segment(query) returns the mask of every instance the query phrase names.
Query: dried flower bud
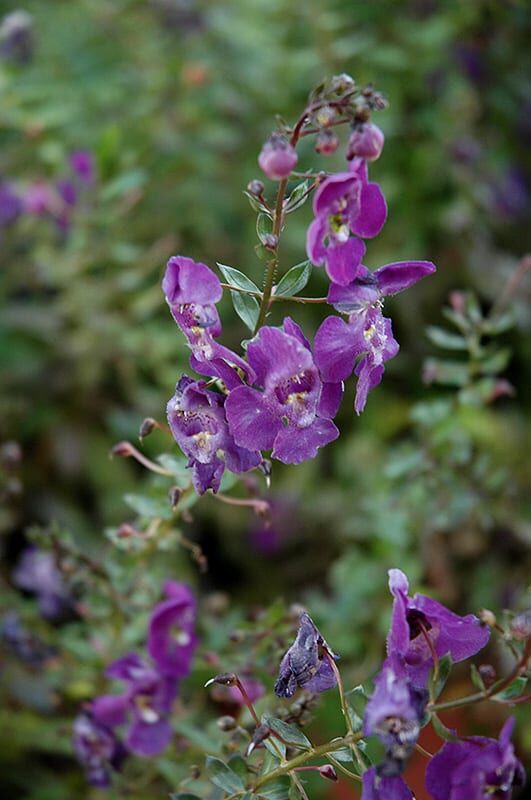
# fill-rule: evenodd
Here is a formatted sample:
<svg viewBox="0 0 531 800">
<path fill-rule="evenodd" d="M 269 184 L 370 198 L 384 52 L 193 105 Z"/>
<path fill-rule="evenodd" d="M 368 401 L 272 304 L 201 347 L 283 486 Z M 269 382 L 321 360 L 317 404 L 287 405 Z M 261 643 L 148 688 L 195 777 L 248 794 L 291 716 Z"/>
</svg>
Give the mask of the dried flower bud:
<svg viewBox="0 0 531 800">
<path fill-rule="evenodd" d="M 493 629 L 496 626 L 497 622 L 496 618 L 493 612 L 487 609 L 482 609 L 479 613 L 479 618 L 481 623 Z"/>
<path fill-rule="evenodd" d="M 322 130 L 317 137 L 315 147 L 316 152 L 325 155 L 333 154 L 337 149 L 339 145 L 339 137 L 331 130 Z"/>
<path fill-rule="evenodd" d="M 263 193 L 265 188 L 263 182 L 257 179 L 254 179 L 249 182 L 247 186 L 247 191 L 252 195 L 256 197 L 260 197 Z"/>
<path fill-rule="evenodd" d="M 177 486 L 174 486 L 169 489 L 168 495 L 172 509 L 176 508 L 181 498 L 183 493 L 182 489 Z"/>
<path fill-rule="evenodd" d="M 346 156 L 348 160 L 358 157 L 371 161 L 378 159 L 381 154 L 384 143 L 384 135 L 380 128 L 373 123 L 366 122 L 355 126 L 352 132 L 348 143 Z"/>
<path fill-rule="evenodd" d="M 250 743 L 247 749 L 246 754 L 247 757 L 251 755 L 255 748 L 257 747 L 266 739 L 271 735 L 271 731 L 266 724 L 262 724 L 256 727 L 254 732 Z"/>
<path fill-rule="evenodd" d="M 225 715 L 217 719 L 217 725 L 220 730 L 224 732 L 228 732 L 233 730 L 237 727 L 237 723 L 234 717 L 229 715 Z"/>
<path fill-rule="evenodd" d="M 335 768 L 330 764 L 326 764 L 319 767 L 319 772 L 322 777 L 331 781 L 336 782 L 338 781 L 338 777 Z"/>
<path fill-rule="evenodd" d="M 352 91 L 355 85 L 355 81 L 351 76 L 346 73 L 341 74 L 332 77 L 330 85 L 331 90 L 337 94 L 341 94 Z"/>
<path fill-rule="evenodd" d="M 266 233 L 262 239 L 262 243 L 266 249 L 274 251 L 278 245 L 278 237 L 271 233 Z"/>
<path fill-rule="evenodd" d="M 336 121 L 337 117 L 337 113 L 336 109 L 331 106 L 325 106 L 318 110 L 315 115 L 315 121 L 318 126 L 325 128 L 331 125 Z"/>
<path fill-rule="evenodd" d="M 510 628 L 513 637 L 519 640 L 525 640 L 531 636 L 531 609 L 528 609 L 514 617 L 511 623 Z"/>
<path fill-rule="evenodd" d="M 284 136 L 275 133 L 265 142 L 258 159 L 259 166 L 268 177 L 273 180 L 280 180 L 289 176 L 298 161 L 298 157 L 294 148 Z"/>
<path fill-rule="evenodd" d="M 209 686 L 214 683 L 226 686 L 233 686 L 237 684 L 237 677 L 235 673 L 221 673 L 208 680 L 205 684 L 205 688 Z"/>
<path fill-rule="evenodd" d="M 131 444 L 126 441 L 122 441 L 113 446 L 110 452 L 111 456 L 129 457 L 133 455 L 133 449 Z"/>
<path fill-rule="evenodd" d="M 158 425 L 155 419 L 149 417 L 144 419 L 140 427 L 139 432 L 139 437 L 141 440 L 149 435 Z"/>
<path fill-rule="evenodd" d="M 496 678 L 496 672 L 494 668 L 491 664 L 481 664 L 478 668 L 479 674 L 486 688 L 488 688 L 495 682 Z"/>
</svg>

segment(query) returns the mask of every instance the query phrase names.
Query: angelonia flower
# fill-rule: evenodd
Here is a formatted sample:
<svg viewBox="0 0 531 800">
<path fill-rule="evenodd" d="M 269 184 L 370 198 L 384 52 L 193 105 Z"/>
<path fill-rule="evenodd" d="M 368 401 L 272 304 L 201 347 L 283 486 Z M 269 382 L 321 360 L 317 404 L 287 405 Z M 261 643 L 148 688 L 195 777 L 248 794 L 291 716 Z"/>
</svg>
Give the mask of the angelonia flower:
<svg viewBox="0 0 531 800">
<path fill-rule="evenodd" d="M 362 122 L 355 125 L 348 142 L 346 156 L 348 161 L 358 157 L 371 161 L 376 160 L 380 157 L 384 144 L 384 134 L 378 126 L 370 122 Z"/>
<path fill-rule="evenodd" d="M 391 624 L 387 640 L 387 648 L 389 655 L 398 655 L 403 658 L 407 673 L 413 685 L 419 687 L 425 687 L 433 662 L 432 650 L 440 658 L 449 653 L 454 663 L 467 659 L 477 653 L 488 643 L 491 629 L 481 624 L 475 615 L 459 616 L 429 597 L 418 594 L 411 598 L 408 594 L 409 584 L 406 575 L 398 569 L 390 569 L 389 574 L 389 588 L 394 597 Z"/>
<path fill-rule="evenodd" d="M 166 599 L 154 607 L 149 620 L 147 648 L 151 661 L 133 651 L 111 663 L 105 671 L 106 676 L 122 683 L 125 688 L 120 694 L 99 695 L 88 704 L 83 715 L 79 718 L 82 731 L 88 730 L 94 740 L 97 753 L 105 749 L 105 764 L 117 769 L 107 754 L 112 742 L 118 742 L 123 754 L 132 753 L 144 757 L 152 757 L 163 751 L 171 740 L 172 730 L 169 718 L 179 687 L 179 682 L 189 674 L 197 642 L 195 630 L 196 616 L 196 603 L 191 589 L 185 584 L 168 579 L 162 586 Z M 74 746 L 79 759 L 90 777 L 91 748 L 87 753 L 78 730 L 74 727 Z M 108 785 L 110 774 L 108 769 L 103 771 L 101 780 L 108 781 L 97 785 Z M 123 742 L 118 732 L 123 730 Z"/>
<path fill-rule="evenodd" d="M 34 547 L 29 547 L 22 554 L 12 574 L 12 578 L 15 585 L 20 588 L 35 594 L 38 599 L 39 610 L 44 618 L 52 620 L 57 619 L 72 610 L 72 599 L 64 583 L 53 554 L 45 551 L 41 551 Z"/>
<path fill-rule="evenodd" d="M 95 175 L 95 167 L 93 155 L 89 151 L 81 150 L 70 153 L 69 160 L 70 166 L 74 173 L 79 179 L 83 183 L 89 184 L 93 182 Z"/>
<path fill-rule="evenodd" d="M 362 780 L 362 793 L 361 800 L 414 800 L 414 796 L 402 777 L 399 776 L 387 777 L 379 775 L 376 768 L 372 766 L 363 773 Z"/>
<path fill-rule="evenodd" d="M 336 677 L 330 661 L 339 659 L 330 648 L 308 614 L 304 612 L 300 615 L 299 626 L 295 640 L 283 657 L 279 669 L 279 674 L 274 689 L 275 693 L 280 697 L 290 698 L 300 686 L 308 692 L 320 693 L 336 685 Z"/>
<path fill-rule="evenodd" d="M 99 722 L 89 713 L 84 712 L 76 717 L 73 727 L 73 746 L 76 757 L 85 770 L 87 782 L 92 785 L 101 788 L 108 788 L 111 784 L 111 775 L 113 770 L 119 770 L 126 753 L 123 747 L 111 730 Z"/>
<path fill-rule="evenodd" d="M 514 718 L 509 718 L 503 727 L 498 740 L 484 737 L 469 737 L 457 742 L 446 742 L 441 749 L 430 761 L 426 770 L 426 785 L 433 800 L 490 800 L 494 797 L 498 800 L 510 800 L 513 787 L 523 786 L 525 779 L 525 773 L 522 763 L 516 758 L 510 738 L 514 727 Z"/>
<path fill-rule="evenodd" d="M 298 157 L 295 149 L 284 136 L 274 132 L 265 143 L 258 157 L 258 164 L 267 177 L 273 180 L 280 180 L 289 176 L 297 163 Z"/>
<path fill-rule="evenodd" d="M 399 346 L 393 336 L 391 321 L 382 314 L 383 299 L 409 288 L 422 278 L 434 272 L 436 267 L 430 262 L 420 261 L 390 263 L 371 273 L 365 266 L 360 265 L 358 276 L 347 285 L 331 284 L 328 295 L 328 302 L 338 311 L 349 316 L 345 320 L 336 316 L 326 318 L 320 326 L 315 336 L 315 358 L 324 380 L 335 383 L 346 380 L 354 372 L 358 378 L 355 402 L 355 409 L 358 414 L 364 409 L 369 391 L 379 384 L 383 376 L 385 362 L 398 354 Z"/>
</svg>

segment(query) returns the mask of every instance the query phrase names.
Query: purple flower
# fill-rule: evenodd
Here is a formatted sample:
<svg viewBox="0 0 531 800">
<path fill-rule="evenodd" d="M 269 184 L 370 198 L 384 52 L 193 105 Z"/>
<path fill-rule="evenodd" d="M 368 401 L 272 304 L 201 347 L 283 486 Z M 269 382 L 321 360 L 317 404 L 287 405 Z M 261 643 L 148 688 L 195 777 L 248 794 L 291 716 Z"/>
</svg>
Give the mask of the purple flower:
<svg viewBox="0 0 531 800">
<path fill-rule="evenodd" d="M 204 382 L 195 381 L 184 375 L 177 384 L 175 393 L 168 403 L 167 408 L 168 421 L 174 438 L 188 458 L 188 466 L 192 468 L 193 483 L 198 494 L 202 494 L 209 488 L 217 493 L 225 467 L 236 473 L 244 472 L 257 466 L 261 461 L 261 453 L 238 445 L 230 431 L 225 416 L 226 401 L 224 396 L 206 388 Z"/>
<path fill-rule="evenodd" d="M 75 151 L 70 155 L 69 160 L 71 168 L 77 176 L 83 183 L 88 184 L 92 183 L 94 179 L 95 173 L 94 159 L 91 153 L 87 151 Z"/>
<path fill-rule="evenodd" d="M 168 599 L 155 606 L 150 617 L 148 639 L 148 652 L 155 663 L 161 675 L 177 678 L 183 678 L 189 674 L 193 656 L 197 643 L 197 637 L 195 632 L 196 612 L 196 604 L 194 596 L 190 588 L 186 584 L 168 580 L 164 582 L 163 591 Z"/>
<path fill-rule="evenodd" d="M 23 199 L 24 209 L 26 213 L 38 216 L 43 216 L 51 212 L 56 209 L 58 200 L 52 188 L 46 183 L 42 181 L 36 181 L 27 188 L 26 193 Z"/>
<path fill-rule="evenodd" d="M 8 183 L 0 182 L 0 228 L 12 224 L 23 211 L 23 205 L 21 200 Z"/>
<path fill-rule="evenodd" d="M 376 734 L 384 744 L 386 753 L 384 761 L 377 768 L 378 774 L 387 777 L 394 777 L 402 773 L 406 763 L 414 748 L 419 734 L 421 721 L 428 698 L 428 691 L 412 686 L 405 666 L 400 656 L 392 655 L 387 658 L 375 680 L 375 690 L 366 706 L 364 718 L 364 731 L 366 735 Z"/>
<path fill-rule="evenodd" d="M 262 387 L 263 391 L 247 386 L 240 386 L 232 390 L 225 404 L 228 423 L 237 445 L 251 449 L 272 449 L 272 456 L 285 463 L 299 463 L 315 456 L 318 449 L 336 438 L 340 434 L 330 418 L 337 409 L 336 397 L 330 398 L 328 392 L 323 393 L 323 383 L 316 367 L 308 344 L 299 327 L 288 318 L 283 328 L 263 327 L 255 338 L 248 344 L 247 353 L 250 364 L 256 374 L 256 381 Z"/>
<path fill-rule="evenodd" d="M 280 180 L 289 176 L 298 161 L 298 157 L 295 149 L 284 136 L 274 133 L 265 143 L 258 157 L 258 164 L 265 174 L 272 180 Z"/>
<path fill-rule="evenodd" d="M 481 737 L 471 737 L 462 741 L 445 743 L 441 750 L 430 760 L 426 772 L 426 786 L 434 800 L 489 800 L 494 797 L 498 800 L 508 800 L 512 795 L 512 787 L 523 786 L 525 779 L 524 767 L 516 757 L 510 739 L 514 725 L 514 717 L 505 723 L 498 740 Z"/>
<path fill-rule="evenodd" d="M 412 599 L 408 595 L 409 584 L 406 575 L 398 569 L 390 569 L 389 574 L 389 586 L 394 598 L 391 625 L 387 641 L 387 648 L 389 655 L 398 654 L 404 658 L 409 676 L 414 686 L 425 686 L 429 672 L 433 665 L 432 649 L 439 658 L 450 652 L 453 662 L 458 662 L 473 656 L 487 644 L 490 633 L 489 627 L 481 625 L 479 619 L 471 614 L 461 618 L 436 601 L 426 596 L 417 594 Z"/>
<path fill-rule="evenodd" d="M 56 187 L 57 191 L 64 202 L 67 206 L 74 207 L 77 202 L 77 191 L 73 182 L 68 179 L 61 179 L 57 181 Z"/>
<path fill-rule="evenodd" d="M 177 692 L 177 683 L 176 679 L 161 675 L 159 671 L 145 663 L 137 654 L 131 653 L 112 663 L 106 670 L 106 675 L 126 683 L 126 691 L 120 695 L 105 695 L 95 698 L 91 704 L 91 712 L 97 721 L 110 729 L 130 722 L 125 741 L 125 745 L 128 750 L 141 756 L 151 757 L 159 753 L 169 744 L 172 732 L 168 717 Z"/>
<path fill-rule="evenodd" d="M 22 554 L 12 575 L 13 581 L 17 587 L 33 593 L 37 595 L 40 612 L 44 618 L 52 620 L 57 618 L 71 610 L 72 606 L 71 598 L 63 582 L 62 576 L 57 567 L 54 556 L 50 552 L 40 551 L 34 547 L 29 547 Z"/>
<path fill-rule="evenodd" d="M 380 128 L 373 123 L 365 122 L 355 126 L 350 136 L 347 148 L 347 159 L 350 160 L 356 157 L 359 157 L 369 161 L 377 160 L 380 156 L 384 145 L 384 135 Z"/>
<path fill-rule="evenodd" d="M 76 756 L 85 769 L 87 780 L 90 784 L 102 788 L 108 788 L 111 784 L 111 772 L 120 768 L 122 762 L 125 756 L 125 750 L 110 729 L 98 721 L 90 713 L 82 713 L 75 718 L 73 729 L 73 745 Z"/>
<path fill-rule="evenodd" d="M 337 659 L 308 614 L 304 611 L 300 618 L 298 632 L 295 640 L 282 659 L 277 680 L 274 689 L 277 696 L 289 698 L 294 694 L 297 688 L 301 687 L 310 692 L 322 692 L 336 685 L 336 678 L 329 658 Z"/>
<path fill-rule="evenodd" d="M 7 60 L 20 65 L 24 65 L 30 62 L 32 58 L 34 48 L 33 25 L 33 18 L 29 13 L 21 9 L 18 9 L 7 14 L 3 17 L 0 23 L 0 55 Z"/>
<path fill-rule="evenodd" d="M 168 262 L 162 283 L 162 287 L 173 317 L 184 334 L 192 351 L 190 366 L 200 374 L 222 379 L 229 389 L 242 383 L 241 373 L 250 381 L 254 378 L 246 361 L 214 340 L 221 332 L 221 324 L 216 307 L 222 296 L 222 287 L 216 275 L 206 265 L 186 257 L 174 256 Z"/>
<path fill-rule="evenodd" d="M 363 784 L 361 800 L 414 800 L 413 794 L 402 778 L 398 776 L 392 777 L 386 777 L 378 775 L 376 767 L 371 767 L 363 773 L 362 780 Z"/>
<path fill-rule="evenodd" d="M 352 282 L 360 272 L 362 258 L 366 249 L 360 238 L 372 238 L 379 233 L 385 222 L 387 211 L 385 199 L 378 184 L 368 182 L 366 161 L 360 158 L 352 160 L 350 171 L 330 175 L 318 188 L 313 199 L 314 220 L 308 228 L 307 237 L 307 251 L 309 259 L 318 267 L 324 264 L 331 281 L 344 286 Z"/>
<path fill-rule="evenodd" d="M 393 336 L 391 321 L 383 316 L 381 309 L 383 298 L 397 293 L 411 286 L 423 277 L 435 271 L 435 267 L 430 261 L 390 263 L 372 273 L 362 265 L 359 276 L 346 286 L 331 284 L 327 301 L 341 312 L 349 315 L 347 322 L 338 317 L 329 317 L 324 320 L 317 332 L 315 339 L 315 360 L 324 380 L 334 383 L 347 379 L 354 371 L 358 378 L 355 402 L 355 409 L 358 414 L 364 409 L 369 391 L 380 383 L 384 372 L 384 363 L 398 354 L 399 346 Z"/>
</svg>

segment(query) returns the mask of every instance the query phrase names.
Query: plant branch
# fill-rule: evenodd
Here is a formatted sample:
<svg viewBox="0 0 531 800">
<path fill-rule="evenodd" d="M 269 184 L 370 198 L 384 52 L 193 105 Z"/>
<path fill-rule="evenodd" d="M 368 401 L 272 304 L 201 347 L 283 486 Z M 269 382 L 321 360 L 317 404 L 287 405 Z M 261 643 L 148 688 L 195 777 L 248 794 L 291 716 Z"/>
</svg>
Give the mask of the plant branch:
<svg viewBox="0 0 531 800">
<path fill-rule="evenodd" d="M 312 758 L 316 758 L 338 750 L 351 743 L 351 736 L 337 738 L 324 744 L 315 747 L 296 756 L 275 769 L 259 777 L 254 786 L 253 792 L 263 785 L 282 776 L 287 774 L 295 768 L 303 765 Z M 359 741 L 362 737 L 362 733 L 354 734 L 352 741 Z"/>
</svg>

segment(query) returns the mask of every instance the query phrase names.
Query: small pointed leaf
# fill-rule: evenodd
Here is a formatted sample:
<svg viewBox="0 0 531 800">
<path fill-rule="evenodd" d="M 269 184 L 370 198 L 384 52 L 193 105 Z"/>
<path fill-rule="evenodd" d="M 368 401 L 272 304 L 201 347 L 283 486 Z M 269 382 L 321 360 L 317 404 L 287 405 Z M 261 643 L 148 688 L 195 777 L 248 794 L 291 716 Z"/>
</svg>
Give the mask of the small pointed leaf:
<svg viewBox="0 0 531 800">
<path fill-rule="evenodd" d="M 279 719 L 266 714 L 262 718 L 262 722 L 270 728 L 273 732 L 278 734 L 284 742 L 293 747 L 304 750 L 308 750 L 312 747 L 311 743 L 302 731 L 296 726 L 285 722 Z"/>
<path fill-rule="evenodd" d="M 292 267 L 288 271 L 274 288 L 274 296 L 294 296 L 304 288 L 307 284 L 311 275 L 312 267 L 312 263 L 307 260 Z"/>
<path fill-rule="evenodd" d="M 211 756 L 207 756 L 206 761 L 206 768 L 211 781 L 217 786 L 230 794 L 244 791 L 245 787 L 243 782 L 239 775 L 220 759 Z"/>
</svg>

